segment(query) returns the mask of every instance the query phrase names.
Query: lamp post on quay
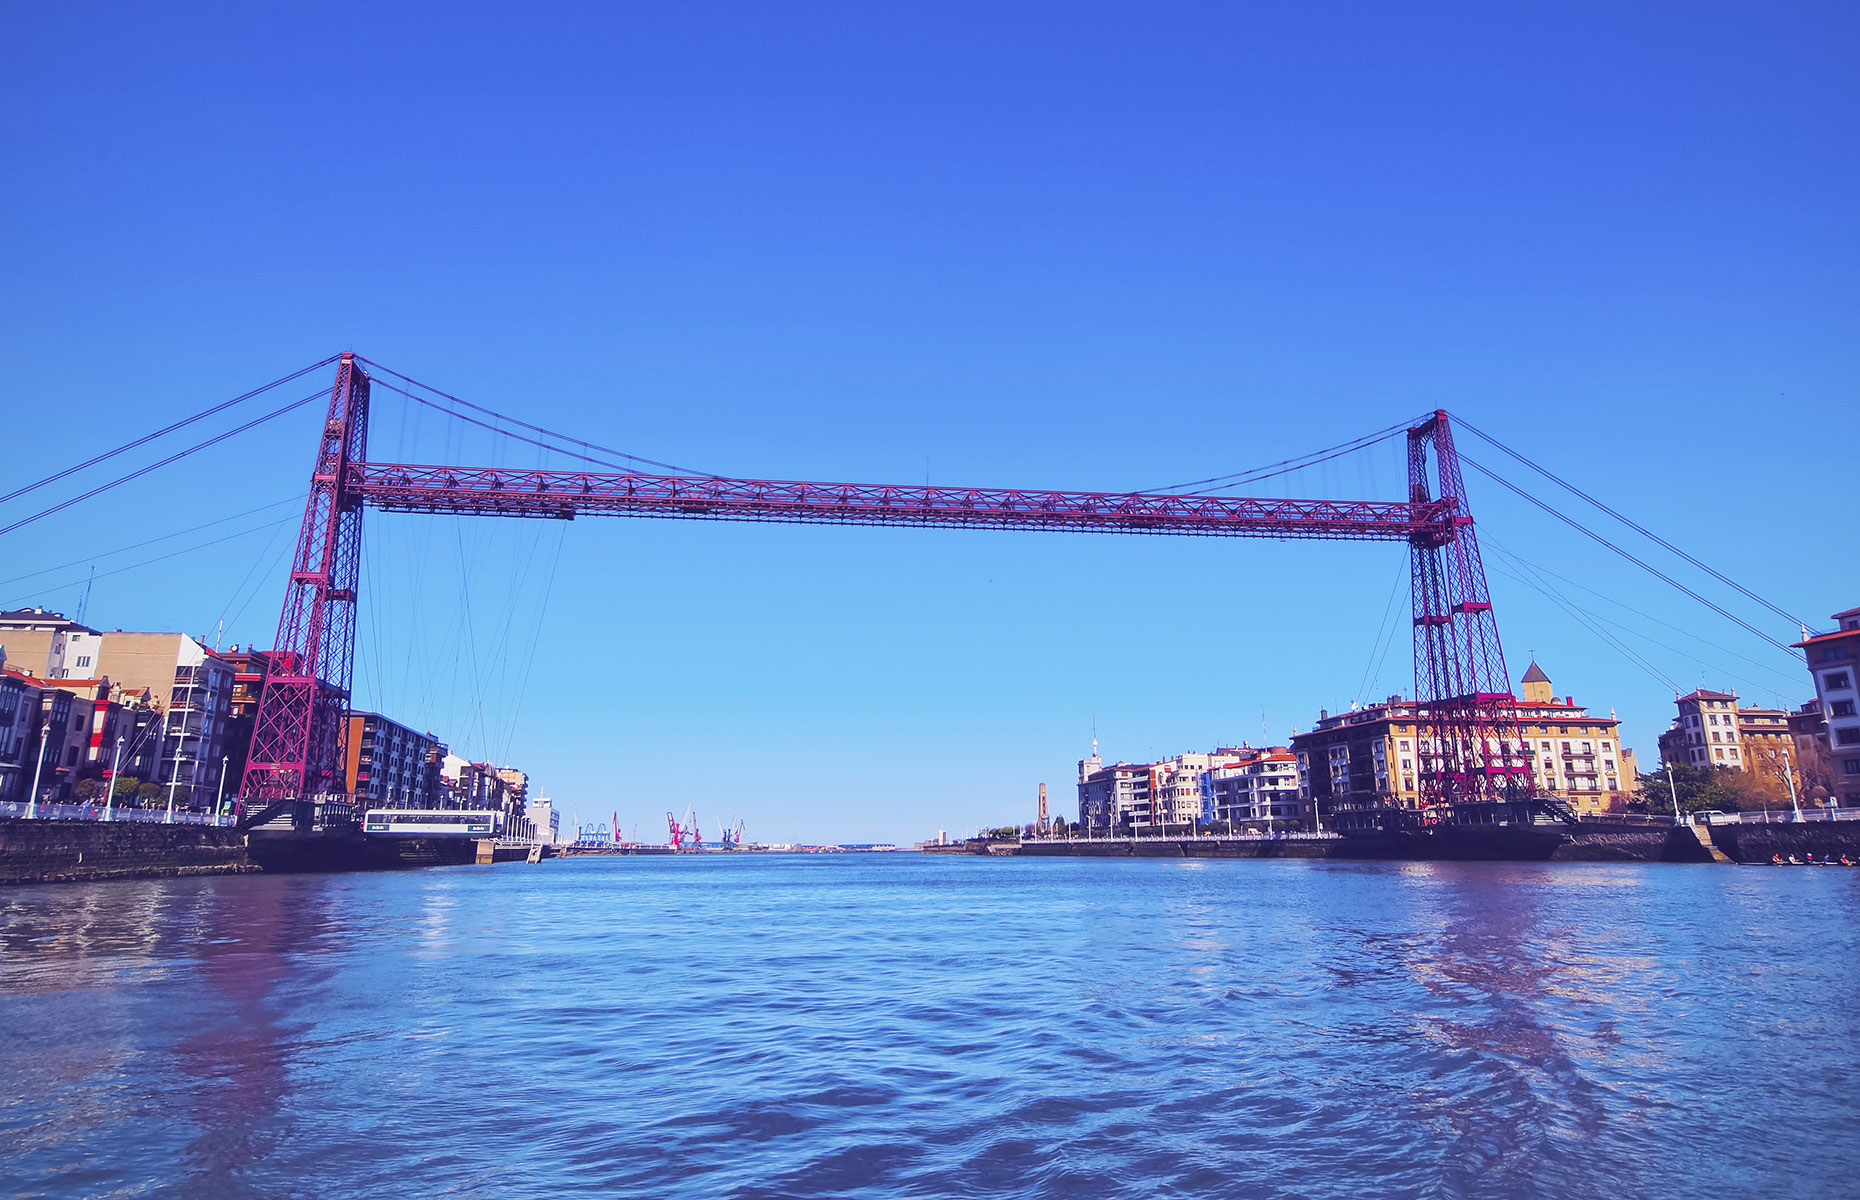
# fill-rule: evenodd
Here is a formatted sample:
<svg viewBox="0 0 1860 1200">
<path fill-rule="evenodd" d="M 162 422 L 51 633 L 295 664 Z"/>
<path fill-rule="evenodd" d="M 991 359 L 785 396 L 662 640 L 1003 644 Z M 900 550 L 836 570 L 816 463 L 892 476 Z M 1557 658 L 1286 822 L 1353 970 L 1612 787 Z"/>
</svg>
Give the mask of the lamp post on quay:
<svg viewBox="0 0 1860 1200">
<path fill-rule="evenodd" d="M 104 819 L 107 823 L 113 820 L 113 801 L 120 769 L 120 760 L 125 740 L 121 735 L 116 739 L 111 772 L 107 787 Z"/>
<path fill-rule="evenodd" d="M 219 822 L 227 770 L 229 763 L 229 756 L 223 756 L 216 794 L 216 798 L 210 823 L 217 826 Z"/>
<path fill-rule="evenodd" d="M 35 770 L 32 787 L 29 796 L 26 818 L 31 820 L 37 816 L 37 807 L 38 791 L 51 724 L 48 717 L 44 722 L 41 732 L 41 742 L 38 756 L 35 765 Z"/>
<path fill-rule="evenodd" d="M 1787 783 L 1792 807 L 1792 823 L 1800 823 L 1805 820 L 1799 804 L 1792 771 L 1786 750 L 1783 754 L 1784 777 Z"/>
</svg>

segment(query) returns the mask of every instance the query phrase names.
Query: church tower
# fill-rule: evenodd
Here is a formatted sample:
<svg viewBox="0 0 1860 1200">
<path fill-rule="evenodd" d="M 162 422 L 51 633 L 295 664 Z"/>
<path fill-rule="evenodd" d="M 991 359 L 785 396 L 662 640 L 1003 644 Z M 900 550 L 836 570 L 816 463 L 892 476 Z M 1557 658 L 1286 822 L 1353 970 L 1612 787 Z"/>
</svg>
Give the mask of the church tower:
<svg viewBox="0 0 1860 1200">
<path fill-rule="evenodd" d="M 1538 704 L 1553 703 L 1555 699 L 1553 686 L 1549 677 L 1533 659 L 1522 678 L 1522 700 L 1526 703 Z"/>
</svg>

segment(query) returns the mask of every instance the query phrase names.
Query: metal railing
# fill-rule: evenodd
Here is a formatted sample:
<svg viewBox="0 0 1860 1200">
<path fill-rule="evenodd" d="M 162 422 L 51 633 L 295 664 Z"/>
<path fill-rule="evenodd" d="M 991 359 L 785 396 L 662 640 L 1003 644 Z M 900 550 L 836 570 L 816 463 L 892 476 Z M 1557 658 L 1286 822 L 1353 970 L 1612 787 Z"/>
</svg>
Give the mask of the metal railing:
<svg viewBox="0 0 1860 1200">
<path fill-rule="evenodd" d="M 115 806 L 108 809 L 102 804 L 62 804 L 44 803 L 33 805 L 23 802 L 0 802 L 0 818 L 7 818 L 101 822 L 105 821 L 122 822 L 223 826 L 231 824 L 231 816 L 176 809 L 171 812 L 164 808 L 132 808 Z"/>
<path fill-rule="evenodd" d="M 1237 842 L 1258 843 L 1293 840 L 1312 841 L 1325 841 L 1338 840 L 1341 836 L 1335 833 L 1298 831 L 1294 832 L 1232 834 L 1199 833 L 1159 835 L 1152 833 L 1140 833 L 1136 836 L 1092 835 L 1071 835 L 1024 836 L 1019 840 L 1030 843 L 1072 843 L 1127 844 L 1134 842 Z"/>
<path fill-rule="evenodd" d="M 1796 810 L 1784 808 L 1735 812 L 1704 810 L 1683 814 L 1680 824 L 1696 823 L 1721 824 L 1787 824 L 1796 822 Z M 1581 821 L 1615 824 L 1631 824 L 1670 827 L 1676 823 L 1670 810 L 1665 813 L 1580 813 Z M 1860 820 L 1860 808 L 1837 808 L 1803 807 L 1800 816 L 1803 823 L 1833 821 Z"/>
<path fill-rule="evenodd" d="M 1702 819 L 1712 824 L 1783 824 L 1794 823 L 1797 819 L 1796 810 L 1786 808 L 1736 812 L 1712 813 Z M 1805 822 L 1860 820 L 1860 809 L 1803 807 L 1800 811 L 1800 821 Z M 1689 819 L 1701 819 L 1699 813 L 1688 814 Z"/>
</svg>

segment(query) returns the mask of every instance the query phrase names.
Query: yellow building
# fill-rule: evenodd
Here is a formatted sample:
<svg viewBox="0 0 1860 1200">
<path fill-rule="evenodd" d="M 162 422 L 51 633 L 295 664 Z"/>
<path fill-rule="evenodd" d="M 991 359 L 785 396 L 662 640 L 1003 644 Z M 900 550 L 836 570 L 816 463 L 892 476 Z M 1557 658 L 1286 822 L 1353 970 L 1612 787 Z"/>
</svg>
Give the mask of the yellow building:
<svg viewBox="0 0 1860 1200">
<path fill-rule="evenodd" d="M 1720 766 L 1747 772 L 1767 782 L 1773 794 L 1767 798 L 1780 803 L 1786 798 L 1791 777 L 1799 794 L 1807 791 L 1798 749 L 1791 728 L 1790 714 L 1782 710 L 1742 705 L 1735 692 L 1720 692 L 1701 689 L 1675 699 L 1677 714 L 1671 726 L 1658 739 L 1663 762 L 1695 767 Z"/>
<path fill-rule="evenodd" d="M 1562 800 L 1580 815 L 1622 810 L 1636 792 L 1637 763 L 1632 752 L 1620 743 L 1618 718 L 1594 716 L 1568 696 L 1558 700 L 1548 675 L 1533 661 L 1523 677 L 1520 698 L 1504 702 L 1495 749 L 1514 766 L 1528 766 L 1536 792 Z M 1321 822 L 1336 808 L 1392 802 L 1408 808 L 1420 807 L 1418 762 L 1433 749 L 1418 731 L 1416 703 L 1392 695 L 1387 701 L 1336 715 L 1322 713 L 1316 727 L 1291 739 L 1300 770 L 1302 796 L 1316 809 Z"/>
</svg>

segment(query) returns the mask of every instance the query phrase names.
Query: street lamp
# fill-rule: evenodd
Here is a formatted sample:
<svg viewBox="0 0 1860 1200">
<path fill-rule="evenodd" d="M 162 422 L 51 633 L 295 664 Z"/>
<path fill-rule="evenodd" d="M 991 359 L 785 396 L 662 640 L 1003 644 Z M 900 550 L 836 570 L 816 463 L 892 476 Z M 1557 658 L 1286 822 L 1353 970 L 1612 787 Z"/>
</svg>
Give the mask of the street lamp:
<svg viewBox="0 0 1860 1200">
<path fill-rule="evenodd" d="M 1784 773 L 1788 788 L 1793 812 L 1792 823 L 1800 823 L 1804 821 L 1804 817 L 1800 808 L 1788 755 L 1785 750 L 1782 755 L 1783 759 Z"/>
<path fill-rule="evenodd" d="M 1674 826 L 1683 824 L 1676 792 L 1675 769 L 1673 764 L 1668 763 L 1668 780 L 1674 808 Z"/>
<path fill-rule="evenodd" d="M 45 752 L 49 741 L 50 719 L 47 718 L 42 726 L 40 752 L 36 761 L 34 778 L 30 793 L 26 815 L 27 819 L 35 819 L 39 784 L 44 762 Z"/>
<path fill-rule="evenodd" d="M 111 772 L 106 794 L 106 808 L 104 819 L 107 823 L 113 820 L 113 801 L 119 775 L 121 754 L 124 746 L 125 738 L 120 736 L 116 739 Z"/>
<path fill-rule="evenodd" d="M 222 767 L 219 778 L 215 804 L 213 811 L 211 823 L 215 825 L 219 824 L 219 819 L 229 759 L 229 755 L 222 758 Z"/>
</svg>

